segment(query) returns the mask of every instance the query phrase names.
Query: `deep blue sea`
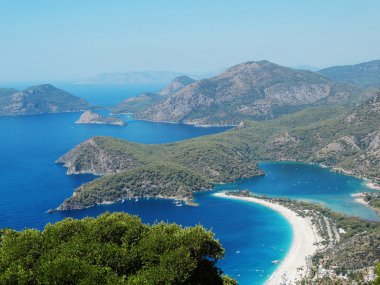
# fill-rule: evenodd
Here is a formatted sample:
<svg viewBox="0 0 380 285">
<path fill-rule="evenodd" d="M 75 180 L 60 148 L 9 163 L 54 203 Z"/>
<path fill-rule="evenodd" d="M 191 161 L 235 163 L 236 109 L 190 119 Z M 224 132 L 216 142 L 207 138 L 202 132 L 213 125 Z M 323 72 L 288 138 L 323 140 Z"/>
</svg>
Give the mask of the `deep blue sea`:
<svg viewBox="0 0 380 285">
<path fill-rule="evenodd" d="M 53 162 L 79 143 L 93 136 L 106 135 L 144 143 L 163 143 L 221 132 L 227 128 L 200 128 L 183 125 L 156 123 L 135 120 L 129 116 L 120 116 L 129 123 L 126 127 L 94 125 L 74 125 L 81 113 L 64 113 L 29 116 L 0 117 L 0 228 L 9 227 L 19 230 L 28 227 L 42 229 L 46 223 L 60 220 L 66 217 L 81 218 L 87 216 L 95 216 L 105 211 L 123 211 L 140 216 L 144 222 L 153 223 L 160 220 L 179 223 L 185 226 L 201 224 L 214 231 L 226 250 L 226 255 L 219 265 L 225 272 L 238 280 L 240 284 L 262 284 L 277 267 L 270 261 L 283 258 L 290 245 L 292 235 L 290 226 L 284 218 L 275 212 L 261 206 L 245 202 L 213 197 L 211 193 L 202 193 L 197 195 L 198 207 L 176 207 L 171 201 L 151 199 L 99 206 L 79 211 L 46 213 L 48 209 L 56 207 L 81 184 L 94 178 L 92 175 L 66 175 L 66 170 Z M 216 186 L 215 191 L 226 189 L 248 189 L 256 193 L 292 197 L 322 203 L 336 210 L 370 219 L 376 219 L 375 214 L 370 210 L 354 202 L 350 194 L 364 190 L 368 191 L 361 180 L 335 173 L 317 166 L 304 164 L 263 162 L 259 165 L 266 171 L 266 176 L 238 181 L 234 183 Z M 111 106 L 128 97 L 136 95 L 144 91 L 156 91 L 163 86 L 152 86 L 56 85 L 99 106 Z"/>
</svg>

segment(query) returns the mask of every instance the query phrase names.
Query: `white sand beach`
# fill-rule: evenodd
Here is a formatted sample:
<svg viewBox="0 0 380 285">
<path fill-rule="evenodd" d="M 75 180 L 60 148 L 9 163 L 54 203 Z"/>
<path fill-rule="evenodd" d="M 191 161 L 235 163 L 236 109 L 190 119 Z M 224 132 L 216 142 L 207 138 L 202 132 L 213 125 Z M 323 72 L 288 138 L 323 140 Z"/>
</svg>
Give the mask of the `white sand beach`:
<svg viewBox="0 0 380 285">
<path fill-rule="evenodd" d="M 291 210 L 279 204 L 269 202 L 261 199 L 250 197 L 240 197 L 227 195 L 221 192 L 213 195 L 220 197 L 247 201 L 259 204 L 275 210 L 287 219 L 291 225 L 293 233 L 293 237 L 292 244 L 284 260 L 282 260 L 279 266 L 266 283 L 266 285 L 272 285 L 293 284 L 299 279 L 307 273 L 307 264 L 310 263 L 310 258 L 316 251 L 318 249 L 317 244 L 320 240 L 317 231 L 310 220 L 310 219 L 301 217 Z"/>
</svg>

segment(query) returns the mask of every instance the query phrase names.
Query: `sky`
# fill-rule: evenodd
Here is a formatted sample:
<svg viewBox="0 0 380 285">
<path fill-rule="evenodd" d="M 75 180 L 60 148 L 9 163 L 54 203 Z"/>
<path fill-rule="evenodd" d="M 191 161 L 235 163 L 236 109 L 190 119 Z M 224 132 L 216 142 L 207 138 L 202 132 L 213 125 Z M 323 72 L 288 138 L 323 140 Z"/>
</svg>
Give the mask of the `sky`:
<svg viewBox="0 0 380 285">
<path fill-rule="evenodd" d="M 52 80 L 59 81 L 83 79 L 100 73 L 151 70 L 166 70 L 193 73 L 214 72 L 245 61 L 266 59 L 279 64 L 293 67 L 307 65 L 320 68 L 336 65 L 353 64 L 380 58 L 380 1 L 376 0 L 220 0 L 35 0 L 0 0 L 0 82 L 47 81 Z"/>
</svg>

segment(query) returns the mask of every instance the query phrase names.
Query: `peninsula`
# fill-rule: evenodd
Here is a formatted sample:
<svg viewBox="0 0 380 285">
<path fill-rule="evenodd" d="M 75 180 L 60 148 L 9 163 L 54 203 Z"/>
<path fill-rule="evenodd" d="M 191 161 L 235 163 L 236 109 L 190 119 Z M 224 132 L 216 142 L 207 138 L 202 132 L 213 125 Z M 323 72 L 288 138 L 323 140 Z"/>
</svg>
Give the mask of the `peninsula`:
<svg viewBox="0 0 380 285">
<path fill-rule="evenodd" d="M 110 125 L 125 126 L 126 124 L 124 121 L 118 118 L 110 116 L 105 116 L 89 111 L 85 111 L 76 122 L 78 124 L 101 124 Z"/>
</svg>

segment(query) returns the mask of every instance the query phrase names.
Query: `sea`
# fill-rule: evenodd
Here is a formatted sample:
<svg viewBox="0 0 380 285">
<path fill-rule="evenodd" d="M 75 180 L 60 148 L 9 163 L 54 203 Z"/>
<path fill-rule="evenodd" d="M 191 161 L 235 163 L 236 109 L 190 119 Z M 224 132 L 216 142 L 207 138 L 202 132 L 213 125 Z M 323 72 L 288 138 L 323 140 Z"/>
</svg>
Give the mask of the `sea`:
<svg viewBox="0 0 380 285">
<path fill-rule="evenodd" d="M 151 224 L 161 221 L 178 223 L 184 226 L 201 225 L 213 231 L 225 249 L 225 257 L 217 263 L 224 273 L 238 280 L 239 284 L 263 284 L 277 267 L 272 261 L 283 259 L 291 245 L 292 233 L 289 223 L 280 214 L 262 206 L 243 201 L 225 199 L 213 196 L 215 192 L 224 190 L 247 189 L 255 193 L 299 199 L 322 204 L 337 211 L 371 220 L 379 219 L 373 211 L 355 202 L 351 194 L 371 190 L 366 187 L 363 180 L 340 174 L 318 166 L 299 163 L 279 162 L 261 162 L 260 166 L 267 175 L 215 186 L 213 191 L 195 195 L 200 207 L 176 206 L 171 200 L 151 199 L 130 200 L 110 205 L 102 205 L 82 210 L 47 213 L 48 209 L 55 208 L 66 198 L 70 196 L 75 188 L 95 178 L 93 175 L 67 175 L 64 167 L 55 163 L 55 160 L 83 141 L 94 136 L 112 136 L 136 142 L 151 144 L 165 143 L 222 132 L 228 129 L 223 127 L 210 127 L 206 128 L 177 124 L 156 123 L 138 120 L 129 115 L 119 115 L 129 124 L 125 127 L 98 125 L 78 125 L 74 123 L 79 117 L 80 113 L 69 113 L 0 117 L 0 228 L 12 228 L 18 230 L 29 228 L 42 229 L 48 223 L 53 223 L 67 217 L 80 218 L 88 216 L 96 216 L 106 211 L 121 211 L 140 216 L 143 222 Z M 56 86 L 86 99 L 93 104 L 100 107 L 112 106 L 127 98 L 145 91 L 156 92 L 162 85 L 90 85 L 56 84 Z"/>
</svg>

